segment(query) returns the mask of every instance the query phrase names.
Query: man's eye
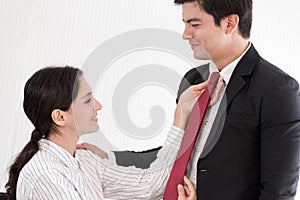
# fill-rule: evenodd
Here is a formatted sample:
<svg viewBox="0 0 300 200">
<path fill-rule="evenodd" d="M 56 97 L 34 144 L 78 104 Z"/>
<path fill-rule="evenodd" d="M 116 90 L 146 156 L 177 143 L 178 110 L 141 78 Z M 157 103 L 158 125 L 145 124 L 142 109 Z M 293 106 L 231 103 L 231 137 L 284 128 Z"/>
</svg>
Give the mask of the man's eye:
<svg viewBox="0 0 300 200">
<path fill-rule="evenodd" d="M 201 24 L 192 24 L 192 27 L 196 27 L 200 25 Z"/>
<path fill-rule="evenodd" d="M 87 99 L 89 100 L 85 101 L 85 103 L 89 103 L 91 100 L 92 99 Z"/>
</svg>

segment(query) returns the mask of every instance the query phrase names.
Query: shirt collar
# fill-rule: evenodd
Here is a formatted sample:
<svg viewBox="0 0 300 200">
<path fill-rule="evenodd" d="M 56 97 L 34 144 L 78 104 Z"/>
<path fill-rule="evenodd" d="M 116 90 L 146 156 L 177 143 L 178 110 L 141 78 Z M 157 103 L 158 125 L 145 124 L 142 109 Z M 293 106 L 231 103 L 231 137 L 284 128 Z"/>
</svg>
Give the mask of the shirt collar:
<svg viewBox="0 0 300 200">
<path fill-rule="evenodd" d="M 76 159 L 68 152 L 65 149 L 51 141 L 46 139 L 41 139 L 39 142 L 40 150 L 45 152 L 56 158 L 61 162 L 63 163 L 68 167 L 70 167 L 76 169 L 79 167 L 79 163 L 77 159 Z"/>
<path fill-rule="evenodd" d="M 234 70 L 238 63 L 245 54 L 250 48 L 251 46 L 251 42 L 249 42 L 247 49 L 243 52 L 241 56 L 240 56 L 236 59 L 226 66 L 224 67 L 222 71 L 220 71 L 220 75 L 224 77 L 223 78 L 226 84 L 228 84 L 232 74 Z M 209 67 L 210 75 L 213 72 L 219 72 L 219 71 L 215 65 L 213 61 L 211 61 Z"/>
</svg>

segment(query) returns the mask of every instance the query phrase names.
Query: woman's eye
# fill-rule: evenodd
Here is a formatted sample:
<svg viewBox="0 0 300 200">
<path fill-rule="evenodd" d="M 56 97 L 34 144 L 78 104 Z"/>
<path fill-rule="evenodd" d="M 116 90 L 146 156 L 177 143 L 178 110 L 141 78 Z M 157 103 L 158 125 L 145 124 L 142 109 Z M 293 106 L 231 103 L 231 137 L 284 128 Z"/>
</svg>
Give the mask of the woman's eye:
<svg viewBox="0 0 300 200">
<path fill-rule="evenodd" d="M 92 99 L 87 99 L 89 100 L 85 101 L 85 103 L 89 103 L 91 100 Z"/>
</svg>

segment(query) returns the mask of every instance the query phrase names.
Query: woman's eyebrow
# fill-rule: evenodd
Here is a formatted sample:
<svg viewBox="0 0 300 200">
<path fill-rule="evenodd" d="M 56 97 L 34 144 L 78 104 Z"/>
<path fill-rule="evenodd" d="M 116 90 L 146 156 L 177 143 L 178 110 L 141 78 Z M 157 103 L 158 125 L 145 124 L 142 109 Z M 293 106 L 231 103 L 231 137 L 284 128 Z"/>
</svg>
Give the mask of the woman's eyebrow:
<svg viewBox="0 0 300 200">
<path fill-rule="evenodd" d="M 85 96 L 82 97 L 82 99 L 86 98 L 87 96 L 92 95 L 92 92 L 88 92 Z"/>
</svg>

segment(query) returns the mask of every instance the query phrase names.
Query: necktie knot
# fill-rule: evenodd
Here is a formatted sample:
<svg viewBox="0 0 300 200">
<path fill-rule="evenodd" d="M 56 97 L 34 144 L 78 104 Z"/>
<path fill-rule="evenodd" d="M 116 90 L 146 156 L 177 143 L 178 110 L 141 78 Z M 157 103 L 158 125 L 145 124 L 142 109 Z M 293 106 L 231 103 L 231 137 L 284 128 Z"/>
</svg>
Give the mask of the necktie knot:
<svg viewBox="0 0 300 200">
<path fill-rule="evenodd" d="M 218 80 L 220 76 L 220 73 L 218 72 L 213 72 L 213 74 L 212 72 L 208 81 L 208 87 L 207 85 L 210 94 L 212 94 L 212 93 L 214 89 L 217 84 Z"/>
</svg>

